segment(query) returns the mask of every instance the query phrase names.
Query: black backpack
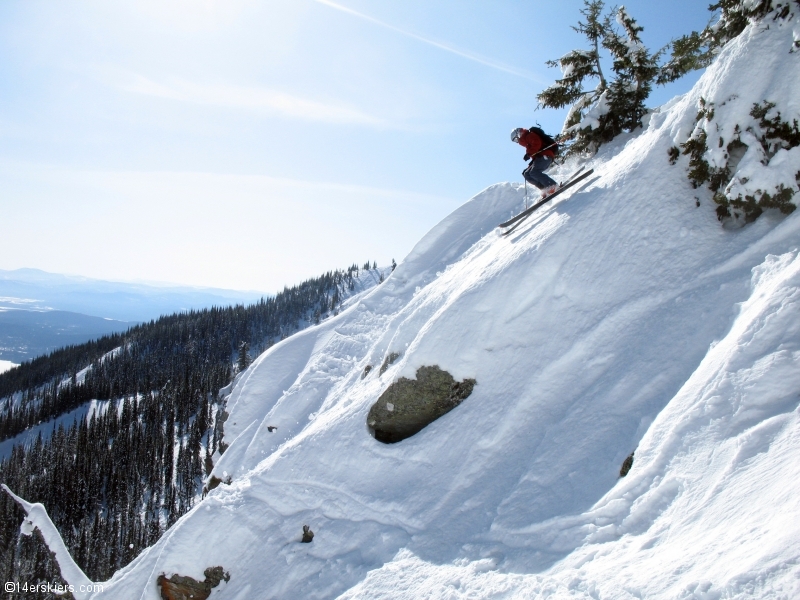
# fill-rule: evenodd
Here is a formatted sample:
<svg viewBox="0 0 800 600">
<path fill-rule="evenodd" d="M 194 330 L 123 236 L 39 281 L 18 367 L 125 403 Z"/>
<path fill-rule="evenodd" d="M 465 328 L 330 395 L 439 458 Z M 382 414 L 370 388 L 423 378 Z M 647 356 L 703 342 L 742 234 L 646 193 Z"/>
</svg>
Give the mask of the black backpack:
<svg viewBox="0 0 800 600">
<path fill-rule="evenodd" d="M 528 130 L 535 133 L 539 136 L 542 141 L 542 150 L 548 149 L 552 150 L 555 155 L 557 155 L 559 151 L 559 147 L 555 140 L 541 129 L 541 128 L 537 126 L 533 126 Z"/>
</svg>

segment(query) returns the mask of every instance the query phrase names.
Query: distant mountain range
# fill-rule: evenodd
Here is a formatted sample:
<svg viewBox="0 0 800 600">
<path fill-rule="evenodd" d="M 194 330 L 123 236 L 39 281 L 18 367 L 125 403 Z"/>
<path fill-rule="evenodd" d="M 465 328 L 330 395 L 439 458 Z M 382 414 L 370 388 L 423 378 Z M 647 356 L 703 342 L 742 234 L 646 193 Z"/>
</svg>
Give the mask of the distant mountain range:
<svg viewBox="0 0 800 600">
<path fill-rule="evenodd" d="M 67 345 L 79 344 L 111 333 L 125 331 L 135 323 L 102 318 L 73 312 L 56 310 L 48 311 L 17 309 L 0 309 L 0 359 L 7 360 L 18 364 Z"/>
<path fill-rule="evenodd" d="M 123 331 L 136 323 L 155 319 L 162 315 L 194 309 L 252 303 L 265 295 L 260 292 L 117 282 L 50 273 L 35 269 L 8 270 L 0 270 L 0 359 L 20 363 L 65 345 L 81 343 L 110 333 Z"/>
<path fill-rule="evenodd" d="M 123 321 L 147 321 L 162 315 L 190 309 L 220 306 L 256 301 L 265 294 L 257 291 L 240 291 L 182 286 L 116 282 L 50 273 L 35 269 L 20 269 L 11 271 L 0 270 L 0 307 L 58 310 L 68 311 Z"/>
</svg>

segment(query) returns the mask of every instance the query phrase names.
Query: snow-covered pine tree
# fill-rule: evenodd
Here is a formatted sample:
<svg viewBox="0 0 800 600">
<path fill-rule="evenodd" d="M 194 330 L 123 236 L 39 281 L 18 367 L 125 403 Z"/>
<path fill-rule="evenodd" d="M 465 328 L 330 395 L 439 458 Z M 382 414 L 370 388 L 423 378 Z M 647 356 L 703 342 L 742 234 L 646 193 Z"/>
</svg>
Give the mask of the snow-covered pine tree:
<svg viewBox="0 0 800 600">
<path fill-rule="evenodd" d="M 710 11 L 720 11 L 720 17 L 716 24 L 707 28 L 704 32 L 712 48 L 718 48 L 737 36 L 742 32 L 749 23 L 760 20 L 774 12 L 773 19 L 787 19 L 792 12 L 800 7 L 800 0 L 719 0 L 708 7 Z"/>
<path fill-rule="evenodd" d="M 660 71 L 658 63 L 662 51 L 651 53 L 640 39 L 641 28 L 623 6 L 613 14 L 618 30 L 610 14 L 603 16 L 604 3 L 600 0 L 584 0 L 584 8 L 580 11 L 585 19 L 572 28 L 586 37 L 590 50 L 573 50 L 557 61 L 548 61 L 548 65 L 562 67 L 562 78 L 537 96 L 539 108 L 561 108 L 572 104 L 560 135 L 561 139 L 573 139 L 568 154 L 594 152 L 603 143 L 609 141 L 622 132 L 630 131 L 641 125 L 641 120 L 646 112 L 645 102 Z M 600 46 L 609 51 L 612 60 L 611 75 L 609 79 L 604 76 L 601 63 Z M 585 85 L 591 80 L 598 81 L 594 89 L 586 90 Z"/>
<path fill-rule="evenodd" d="M 557 60 L 546 61 L 548 66 L 562 68 L 562 78 L 536 96 L 540 108 L 554 108 L 559 109 L 571 105 L 562 133 L 563 137 L 569 137 L 582 120 L 584 110 L 597 103 L 607 87 L 600 60 L 600 44 L 606 32 L 602 17 L 604 3 L 600 0 L 584 0 L 584 8 L 579 11 L 585 19 L 572 28 L 586 37 L 589 48 L 573 50 Z M 590 89 L 586 89 L 592 80 L 596 80 L 596 85 Z"/>
<path fill-rule="evenodd" d="M 659 71 L 658 61 L 661 51 L 652 55 L 641 40 L 640 34 L 643 30 L 629 14 L 623 6 L 616 11 L 616 21 L 622 31 L 617 33 L 607 16 L 606 33 L 603 42 L 604 47 L 608 49 L 613 59 L 612 69 L 614 76 L 608 90 L 608 110 L 601 128 L 607 141 L 624 131 L 630 131 L 642 125 L 642 117 L 648 112 L 644 102 L 649 96 Z"/>
<path fill-rule="evenodd" d="M 669 61 L 662 66 L 656 79 L 657 85 L 663 85 L 677 80 L 692 71 L 707 67 L 713 58 L 713 52 L 709 45 L 707 34 L 694 31 L 689 34 L 672 41 L 671 46 L 672 51 Z"/>
<path fill-rule="evenodd" d="M 709 6 L 709 10 L 719 14 L 716 22 L 707 26 L 700 32 L 694 31 L 672 42 L 672 51 L 670 60 L 662 67 L 656 82 L 660 85 L 674 81 L 691 71 L 708 66 L 722 46 L 742 32 L 748 23 L 760 20 L 772 14 L 772 20 L 791 18 L 792 12 L 800 8 L 800 0 L 721 0 Z M 800 40 L 795 40 L 795 48 L 800 47 Z"/>
</svg>

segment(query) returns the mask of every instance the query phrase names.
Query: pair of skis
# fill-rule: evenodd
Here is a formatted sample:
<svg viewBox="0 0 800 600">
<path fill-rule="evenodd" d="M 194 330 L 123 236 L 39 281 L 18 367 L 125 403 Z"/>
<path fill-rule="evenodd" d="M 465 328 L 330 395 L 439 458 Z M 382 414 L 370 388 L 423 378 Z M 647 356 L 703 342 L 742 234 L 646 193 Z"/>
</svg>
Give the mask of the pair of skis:
<svg viewBox="0 0 800 600">
<path fill-rule="evenodd" d="M 499 227 L 508 227 L 512 225 L 514 226 L 503 232 L 503 236 L 508 235 L 523 223 L 525 219 L 537 209 L 554 198 L 562 192 L 570 188 L 591 175 L 594 171 L 594 168 L 582 173 L 582 167 L 569 181 L 560 187 L 552 194 L 515 216 L 511 219 L 503 223 L 499 224 Z"/>
</svg>

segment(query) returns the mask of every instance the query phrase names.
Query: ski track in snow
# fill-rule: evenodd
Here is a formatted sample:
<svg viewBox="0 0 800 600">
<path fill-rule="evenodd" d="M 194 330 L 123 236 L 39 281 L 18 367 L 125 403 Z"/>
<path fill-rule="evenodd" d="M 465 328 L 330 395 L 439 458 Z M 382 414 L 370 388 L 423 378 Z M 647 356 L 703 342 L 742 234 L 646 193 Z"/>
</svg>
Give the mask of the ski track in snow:
<svg viewBox="0 0 800 600">
<path fill-rule="evenodd" d="M 800 598 L 800 500 L 795 490 L 800 473 L 800 213 L 783 218 L 770 213 L 735 233 L 719 227 L 708 191 L 689 187 L 684 159 L 669 167 L 666 150 L 691 133 L 700 97 L 719 102 L 737 88 L 742 107 L 764 99 L 800 98 L 795 54 L 789 54 L 794 24 L 749 30 L 730 44 L 692 90 L 654 113 L 643 131 L 619 139 L 584 166 L 597 170 L 587 183 L 539 210 L 507 239 L 494 226 L 522 208 L 524 190 L 518 183 L 489 186 L 431 230 L 383 284 L 352 298 L 344 312 L 273 346 L 237 379 L 228 399 L 225 438 L 230 446 L 214 467 L 214 475 L 233 482 L 216 488 L 156 544 L 115 575 L 94 598 L 157 600 L 156 576 L 177 573 L 202 580 L 204 568 L 221 564 L 232 576 L 210 598 L 751 598 Z M 392 446 L 378 443 L 367 433 L 366 412 L 390 383 L 434 363 L 458 379 L 473 377 L 478 382 L 468 400 L 412 437 Z M 635 462 L 626 479 L 617 478 L 621 462 L 635 448 Z M 303 523 L 316 533 L 313 544 L 299 544 Z M 389 352 L 400 356 L 381 376 L 378 371 Z M 569 163 L 553 175 L 562 180 L 579 166 Z M 739 90 L 744 76 L 752 93 Z"/>
</svg>

